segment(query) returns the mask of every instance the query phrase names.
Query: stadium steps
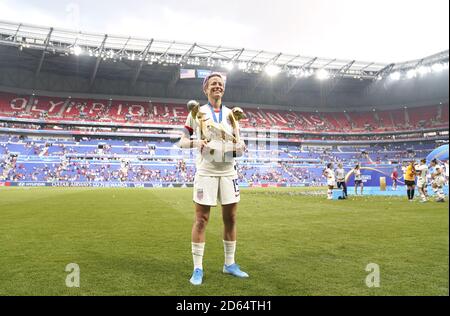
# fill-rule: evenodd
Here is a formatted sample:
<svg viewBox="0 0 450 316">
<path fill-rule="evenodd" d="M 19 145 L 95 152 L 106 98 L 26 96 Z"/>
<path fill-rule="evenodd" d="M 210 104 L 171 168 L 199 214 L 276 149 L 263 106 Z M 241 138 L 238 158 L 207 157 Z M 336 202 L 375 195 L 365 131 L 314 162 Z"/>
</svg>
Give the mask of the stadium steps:
<svg viewBox="0 0 450 316">
<path fill-rule="evenodd" d="M 436 118 L 437 122 L 441 122 L 442 118 L 443 110 L 443 105 L 439 105 L 437 109 L 437 113 Z"/>
<path fill-rule="evenodd" d="M 356 126 L 356 123 L 355 123 L 347 112 L 344 112 L 344 115 L 348 122 L 349 122 L 350 126 Z"/>
<path fill-rule="evenodd" d="M 384 126 L 383 122 L 381 121 L 379 116 L 377 112 L 375 111 L 373 111 L 373 117 L 375 121 L 379 127 L 383 128 Z"/>
<path fill-rule="evenodd" d="M 406 107 L 404 110 L 404 120 L 406 124 L 410 125 L 410 117 L 408 111 L 408 110 Z"/>
</svg>

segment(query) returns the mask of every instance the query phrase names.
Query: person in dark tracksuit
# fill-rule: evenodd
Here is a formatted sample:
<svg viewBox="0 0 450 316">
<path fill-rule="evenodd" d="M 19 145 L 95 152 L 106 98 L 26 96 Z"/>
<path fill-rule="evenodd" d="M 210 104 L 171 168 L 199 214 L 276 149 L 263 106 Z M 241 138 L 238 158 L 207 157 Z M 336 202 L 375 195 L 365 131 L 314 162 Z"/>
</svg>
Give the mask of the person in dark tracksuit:
<svg viewBox="0 0 450 316">
<path fill-rule="evenodd" d="M 346 199 L 347 197 L 347 186 L 345 180 L 345 171 L 343 168 L 343 166 L 341 162 L 340 164 L 339 162 L 338 167 L 335 171 L 335 172 L 337 183 L 338 190 L 342 188 L 342 192 L 343 192 L 342 198 Z"/>
</svg>

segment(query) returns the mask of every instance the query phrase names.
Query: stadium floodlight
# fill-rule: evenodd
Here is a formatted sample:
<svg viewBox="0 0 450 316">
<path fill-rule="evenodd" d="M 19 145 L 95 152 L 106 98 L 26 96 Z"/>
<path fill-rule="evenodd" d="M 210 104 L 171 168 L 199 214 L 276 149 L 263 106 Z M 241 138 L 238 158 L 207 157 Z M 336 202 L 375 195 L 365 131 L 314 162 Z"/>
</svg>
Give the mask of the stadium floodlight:
<svg viewBox="0 0 450 316">
<path fill-rule="evenodd" d="M 316 73 L 316 75 L 317 79 L 322 80 L 326 80 L 330 78 L 330 74 L 327 70 L 323 69 L 319 69 Z"/>
<path fill-rule="evenodd" d="M 431 68 L 433 72 L 438 73 L 443 71 L 445 67 L 444 66 L 444 65 L 440 63 L 437 63 L 433 64 Z"/>
<path fill-rule="evenodd" d="M 110 58 L 114 58 L 115 56 L 115 52 L 112 50 L 109 51 L 109 56 Z"/>
<path fill-rule="evenodd" d="M 296 69 L 294 76 L 298 78 L 306 78 L 312 76 L 314 73 L 314 71 L 310 69 L 311 70 L 300 69 Z"/>
<path fill-rule="evenodd" d="M 246 70 L 244 70 L 250 72 L 252 71 L 258 73 L 262 71 L 264 69 L 262 69 L 260 64 L 249 64 Z"/>
<path fill-rule="evenodd" d="M 290 69 L 289 71 L 289 75 L 293 76 L 297 78 L 298 78 L 302 77 L 303 73 L 302 75 L 302 70 L 298 68 L 293 68 L 295 69 Z"/>
<path fill-rule="evenodd" d="M 428 74 L 431 70 L 430 68 L 425 66 L 422 66 L 417 69 L 417 70 L 420 75 L 424 75 Z"/>
<path fill-rule="evenodd" d="M 390 74 L 389 78 L 390 76 L 390 79 L 396 81 L 400 79 L 401 77 L 401 73 L 397 71 L 398 72 L 395 72 L 391 74 Z"/>
<path fill-rule="evenodd" d="M 247 63 L 245 62 L 240 62 L 238 65 L 238 69 L 243 71 L 247 69 Z"/>
<path fill-rule="evenodd" d="M 407 73 L 407 77 L 408 79 L 412 79 L 412 78 L 416 77 L 417 73 L 417 70 L 415 69 L 410 69 Z"/>
<path fill-rule="evenodd" d="M 74 46 L 72 50 L 74 55 L 77 56 L 81 55 L 83 51 L 81 47 L 77 45 L 75 46 Z"/>
<path fill-rule="evenodd" d="M 233 65 L 235 64 L 231 61 L 227 62 L 224 62 L 223 65 L 227 70 L 231 71 L 233 70 L 235 65 Z"/>
<path fill-rule="evenodd" d="M 267 65 L 264 69 L 267 74 L 271 77 L 277 76 L 281 71 L 281 68 L 278 66 L 274 64 L 269 64 L 271 65 Z"/>
</svg>

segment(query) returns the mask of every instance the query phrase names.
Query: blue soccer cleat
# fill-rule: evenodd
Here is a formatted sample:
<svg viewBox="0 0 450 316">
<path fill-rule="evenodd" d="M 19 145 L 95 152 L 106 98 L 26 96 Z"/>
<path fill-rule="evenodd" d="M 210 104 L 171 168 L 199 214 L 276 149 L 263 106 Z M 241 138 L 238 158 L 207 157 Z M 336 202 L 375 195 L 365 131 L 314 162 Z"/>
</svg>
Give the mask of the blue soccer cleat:
<svg viewBox="0 0 450 316">
<path fill-rule="evenodd" d="M 241 271 L 239 265 L 238 266 L 235 262 L 234 264 L 228 265 L 224 265 L 223 269 L 223 273 L 232 275 L 241 278 L 247 278 L 250 276 L 245 272 Z"/>
<path fill-rule="evenodd" d="M 190 283 L 194 285 L 200 285 L 202 284 L 203 274 L 203 270 L 198 268 L 194 270 L 192 276 L 190 280 Z"/>
</svg>

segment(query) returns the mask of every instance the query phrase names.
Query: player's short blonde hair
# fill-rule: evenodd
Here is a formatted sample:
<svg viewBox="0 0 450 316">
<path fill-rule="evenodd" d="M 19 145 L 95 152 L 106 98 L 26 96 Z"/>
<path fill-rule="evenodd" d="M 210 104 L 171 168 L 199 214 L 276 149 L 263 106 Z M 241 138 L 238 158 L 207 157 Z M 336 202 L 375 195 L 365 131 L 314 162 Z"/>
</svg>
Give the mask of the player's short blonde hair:
<svg viewBox="0 0 450 316">
<path fill-rule="evenodd" d="M 224 89 L 225 87 L 225 82 L 223 77 L 222 74 L 221 74 L 217 72 L 214 72 L 212 73 L 206 77 L 205 78 L 203 82 L 203 90 L 204 92 L 207 87 L 210 79 L 214 77 L 220 77 L 224 82 Z"/>
</svg>

